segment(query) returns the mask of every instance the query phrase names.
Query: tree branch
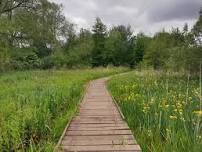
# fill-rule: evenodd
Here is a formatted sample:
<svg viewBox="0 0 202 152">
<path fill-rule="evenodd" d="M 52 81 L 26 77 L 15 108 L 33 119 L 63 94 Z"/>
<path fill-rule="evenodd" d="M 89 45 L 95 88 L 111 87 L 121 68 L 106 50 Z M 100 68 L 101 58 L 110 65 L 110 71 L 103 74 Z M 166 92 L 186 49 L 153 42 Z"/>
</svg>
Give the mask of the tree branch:
<svg viewBox="0 0 202 152">
<path fill-rule="evenodd" d="M 30 0 L 22 0 L 22 1 L 15 5 L 15 6 L 8 8 L 5 7 L 8 6 L 8 0 L 7 3 L 4 7 L 0 13 L 1 14 L 12 11 L 13 10 L 20 7 L 24 4 Z"/>
</svg>

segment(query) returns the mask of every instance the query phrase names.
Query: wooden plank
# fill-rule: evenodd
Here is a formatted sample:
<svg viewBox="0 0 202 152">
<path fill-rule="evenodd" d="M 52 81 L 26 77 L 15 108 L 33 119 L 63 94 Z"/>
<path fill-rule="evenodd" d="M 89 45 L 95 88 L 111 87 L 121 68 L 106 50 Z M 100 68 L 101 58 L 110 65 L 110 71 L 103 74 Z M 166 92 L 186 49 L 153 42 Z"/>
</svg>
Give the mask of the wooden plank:
<svg viewBox="0 0 202 152">
<path fill-rule="evenodd" d="M 126 130 L 130 128 L 126 127 L 88 127 L 82 126 L 84 127 L 78 126 L 72 126 L 74 127 L 69 127 L 69 130 L 73 131 L 74 130 L 81 130 L 85 131 L 89 130 L 93 131 L 94 129 L 94 131 L 105 130 Z"/>
<path fill-rule="evenodd" d="M 118 117 L 77 117 L 72 120 L 76 121 L 122 121 L 122 119 Z"/>
<path fill-rule="evenodd" d="M 81 116 L 86 115 L 93 115 L 91 116 L 95 115 L 99 115 L 108 116 L 112 116 L 117 115 L 115 116 L 119 116 L 121 115 L 117 112 L 98 112 L 86 111 L 82 111 L 78 113 L 80 114 L 78 115 L 83 115 Z"/>
<path fill-rule="evenodd" d="M 120 116 L 115 117 L 111 116 L 97 116 L 91 115 L 93 116 L 86 116 L 80 115 L 74 118 L 81 119 L 101 119 L 99 118 L 106 119 L 113 119 L 111 118 L 116 119 L 121 119 L 122 121 L 122 117 Z"/>
<path fill-rule="evenodd" d="M 132 134 L 130 130 L 103 130 L 91 131 L 93 130 L 83 131 L 82 130 L 76 131 L 68 130 L 68 133 L 67 131 L 66 135 L 75 136 L 89 136 L 87 135 L 96 136 L 111 135 L 130 135 Z"/>
<path fill-rule="evenodd" d="M 100 104 L 89 104 L 91 103 L 84 105 L 83 104 L 81 108 L 87 108 L 85 109 L 94 108 L 104 108 L 108 109 L 110 106 L 112 109 L 117 108 L 112 105 L 113 104 L 108 103 L 110 104 L 102 104 L 104 103 Z"/>
<path fill-rule="evenodd" d="M 100 101 L 91 101 L 93 102 L 89 102 L 85 104 L 81 104 L 83 105 L 79 108 L 107 108 L 105 110 L 112 109 L 116 108 L 115 109 L 117 108 L 113 105 L 115 104 L 110 103 L 111 101 L 108 103 L 102 103 L 102 101 L 98 102 Z"/>
<path fill-rule="evenodd" d="M 117 119 L 121 120 L 123 119 L 119 116 L 115 117 L 113 115 L 111 116 L 101 116 L 103 117 L 95 116 L 91 115 L 93 116 L 86 116 L 80 115 L 76 117 L 73 119 L 82 120 L 87 119 L 96 120 L 97 119 L 102 120 L 106 119 L 104 120 L 108 120 L 111 119 L 109 120 L 114 119 L 112 120 L 116 119 L 117 121 Z"/>
<path fill-rule="evenodd" d="M 124 123 L 120 120 L 98 120 L 100 119 L 96 120 L 87 119 L 89 120 L 85 119 L 87 120 L 80 120 L 76 119 L 78 120 L 73 120 L 72 123 L 77 123 L 82 124 L 80 123 L 85 124 L 96 124 L 94 123 L 99 124 L 111 124 L 115 123 L 119 124 Z"/>
<path fill-rule="evenodd" d="M 111 104 L 101 104 L 103 105 L 99 104 L 98 105 L 94 104 L 94 105 L 89 104 L 85 104 L 87 105 L 82 105 L 81 110 L 86 109 L 86 110 L 91 109 L 95 110 L 98 109 L 105 110 L 110 108 L 108 107 L 111 107 L 110 109 L 114 109 L 115 111 L 116 107 L 112 107 L 113 105 Z"/>
<path fill-rule="evenodd" d="M 94 151 L 118 151 L 122 150 L 121 151 L 125 150 L 125 151 L 129 150 L 133 150 L 136 151 L 140 150 L 140 149 L 139 145 L 104 145 L 88 146 L 73 146 L 67 145 L 69 146 L 62 146 L 62 150 L 63 148 L 64 152 L 69 151 L 89 151 L 87 152 Z"/>
<path fill-rule="evenodd" d="M 109 116 L 114 114 L 119 115 L 119 112 L 118 111 L 114 111 L 110 110 L 103 111 L 97 110 L 99 111 L 93 110 L 84 110 L 86 111 L 82 111 L 78 112 L 82 115 L 82 113 L 85 114 L 99 114 L 108 115 Z"/>
<path fill-rule="evenodd" d="M 97 125 L 103 124 L 107 126 L 108 124 L 112 124 L 117 123 L 115 124 L 121 125 L 122 124 L 121 120 L 120 122 L 111 122 L 113 121 L 109 122 L 96 122 L 92 121 L 94 122 L 72 122 L 76 125 L 87 124 L 99 124 Z"/>
<path fill-rule="evenodd" d="M 104 109 L 100 109 L 100 111 L 98 106 L 97 109 L 91 109 L 93 110 L 81 108 L 80 111 L 82 111 L 86 112 L 84 111 L 89 112 L 87 111 L 94 112 L 103 112 L 101 113 L 110 112 L 111 111 L 112 113 L 112 109 L 114 113 L 114 111 L 117 112 L 119 111 L 114 107 L 107 107 L 106 109 L 102 110 Z"/>
<path fill-rule="evenodd" d="M 91 115 L 87 116 L 87 115 L 84 116 L 82 115 L 75 117 L 74 120 L 81 120 L 79 121 L 86 120 L 96 120 L 94 121 L 99 120 L 117 120 L 118 119 L 122 121 L 121 117 L 120 116 L 114 117 L 113 115 L 109 116 L 104 116 L 106 117 L 102 116 L 98 116 L 94 115 L 96 116 Z"/>
<path fill-rule="evenodd" d="M 64 149 L 60 151 L 80 151 L 85 152 L 83 151 L 90 152 L 97 151 L 104 152 L 109 151 L 113 152 L 117 151 L 119 152 L 123 151 L 127 152 L 134 151 L 140 152 L 141 150 L 139 146 L 133 136 L 131 131 L 128 126 L 126 122 L 124 122 L 121 116 L 119 111 L 114 103 L 112 98 L 105 87 L 105 83 L 106 79 L 101 79 L 91 82 L 89 86 L 80 108 L 78 115 L 72 120 L 70 125 L 63 138 L 59 147 Z"/>
<path fill-rule="evenodd" d="M 100 117 L 106 117 L 110 115 L 107 114 L 84 114 L 86 113 L 82 114 L 82 116 L 87 117 L 93 117 L 91 116 Z M 120 117 L 120 114 L 114 114 L 110 116 L 114 117 Z M 79 113 L 79 115 L 80 115 L 80 114 Z"/>
<path fill-rule="evenodd" d="M 68 135 L 64 136 L 63 140 L 69 140 L 67 139 L 74 140 L 79 140 L 77 141 L 82 140 L 109 140 L 113 141 L 111 140 L 117 140 L 115 139 L 120 140 L 132 140 L 134 139 L 133 135 L 111 135 L 95 136 L 66 136 Z"/>
<path fill-rule="evenodd" d="M 85 104 L 84 102 L 83 105 L 87 105 L 91 106 L 96 105 L 114 105 L 114 103 L 112 103 L 112 102 L 108 100 L 106 101 L 102 99 L 102 102 L 89 102 L 89 100 L 86 100 Z"/>
<path fill-rule="evenodd" d="M 71 139 L 66 139 L 68 140 L 63 140 L 62 145 L 80 146 L 84 146 L 93 145 L 91 146 L 100 145 L 132 145 L 136 144 L 134 140 L 133 139 L 125 140 L 124 139 L 120 140 L 116 139 L 112 140 L 100 139 L 101 140 L 96 139 L 98 140 L 93 139 L 89 140 L 85 140 Z"/>
<path fill-rule="evenodd" d="M 102 111 L 107 111 L 105 110 L 109 111 L 113 111 L 111 110 L 116 111 L 115 107 L 113 108 L 109 108 L 111 109 L 107 108 L 110 106 L 106 105 L 108 106 L 86 106 L 81 108 L 80 111 L 86 111 L 84 110 L 89 111 L 97 111 L 95 110 Z"/>
<path fill-rule="evenodd" d="M 87 98 L 88 102 L 93 102 L 91 103 L 95 102 L 99 102 L 97 103 L 105 101 L 110 102 L 112 101 L 108 99 L 98 98 L 94 99 L 96 98 L 88 98 L 90 97 Z"/>
<path fill-rule="evenodd" d="M 70 127 L 79 126 L 83 127 L 81 126 L 89 127 L 127 127 L 127 124 L 123 123 L 119 124 L 112 123 L 114 124 L 95 124 L 97 123 L 93 124 L 82 124 L 72 123 L 71 122 Z"/>
<path fill-rule="evenodd" d="M 82 116 L 90 116 L 88 117 L 92 116 L 103 117 L 101 116 L 105 117 L 110 115 L 107 113 L 106 114 L 102 113 L 93 113 L 95 114 L 91 113 L 79 113 L 79 115 L 82 114 Z M 110 114 L 112 117 L 119 117 L 120 115 L 116 113 Z"/>
</svg>

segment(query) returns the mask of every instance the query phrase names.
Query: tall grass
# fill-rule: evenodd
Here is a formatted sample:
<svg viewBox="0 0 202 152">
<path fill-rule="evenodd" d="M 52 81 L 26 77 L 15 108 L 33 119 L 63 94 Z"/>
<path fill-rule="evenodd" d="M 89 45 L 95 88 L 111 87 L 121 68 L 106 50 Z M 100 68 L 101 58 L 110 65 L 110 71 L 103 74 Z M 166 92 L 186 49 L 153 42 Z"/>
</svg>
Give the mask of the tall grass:
<svg viewBox="0 0 202 152">
<path fill-rule="evenodd" d="M 137 140 L 145 152 L 150 152 L 148 151 L 157 152 L 199 152 L 202 148 L 202 112 L 200 109 L 200 103 L 201 97 L 199 83 L 199 79 L 186 76 L 174 73 L 167 74 L 159 72 L 145 71 L 147 72 L 134 72 L 124 75 L 115 77 L 109 82 L 108 86 L 120 106 L 125 117 Z"/>
<path fill-rule="evenodd" d="M 38 71 L 16 72 L 7 73 L 0 76 L 0 151 L 4 152 L 21 151 L 52 151 L 60 136 L 66 124 L 75 113 L 79 103 L 80 98 L 84 91 L 84 86 L 89 80 L 125 71 L 126 69 L 121 68 L 117 69 L 111 69 L 78 70 L 60 71 Z"/>
</svg>

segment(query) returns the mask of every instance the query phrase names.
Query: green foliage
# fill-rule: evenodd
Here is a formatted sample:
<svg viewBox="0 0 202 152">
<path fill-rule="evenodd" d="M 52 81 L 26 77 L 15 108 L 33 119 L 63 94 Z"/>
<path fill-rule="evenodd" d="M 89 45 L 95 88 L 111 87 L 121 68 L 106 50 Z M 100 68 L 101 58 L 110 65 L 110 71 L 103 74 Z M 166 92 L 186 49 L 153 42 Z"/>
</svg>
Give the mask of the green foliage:
<svg viewBox="0 0 202 152">
<path fill-rule="evenodd" d="M 21 7 L 25 7 L 30 5 L 28 4 L 30 4 L 34 1 L 32 0 L 1 0 L 0 3 L 0 16 L 5 13 L 7 13 L 10 15 L 11 15 L 10 13 L 12 13 L 12 11 Z"/>
<path fill-rule="evenodd" d="M 106 45 L 107 50 L 104 52 L 105 56 L 105 59 L 108 64 L 112 64 L 116 66 L 120 65 L 118 57 L 119 52 L 120 52 L 121 36 L 119 32 L 114 30 L 111 30 L 109 33 L 109 37 L 107 38 Z"/>
<path fill-rule="evenodd" d="M 22 48 L 20 49 L 16 49 L 12 50 L 11 55 L 11 63 L 10 63 L 12 68 L 14 68 L 16 70 L 33 69 L 39 68 L 40 66 L 40 60 L 35 52 L 36 52 L 36 49 L 30 48 Z"/>
<path fill-rule="evenodd" d="M 75 44 L 71 46 L 67 54 L 67 61 L 68 59 L 67 66 L 70 67 L 89 66 L 90 66 L 91 61 L 92 53 L 94 46 L 93 38 L 91 32 L 87 30 L 81 29 L 80 33 L 76 39 L 74 43 Z"/>
<path fill-rule="evenodd" d="M 147 36 L 142 33 L 139 33 L 136 38 L 135 43 L 133 47 L 134 51 L 134 56 L 133 61 L 134 63 L 132 64 L 137 65 L 142 61 L 143 61 L 144 56 L 145 54 L 145 50 L 149 47 L 151 39 L 151 38 Z"/>
<path fill-rule="evenodd" d="M 169 55 L 168 49 L 171 45 L 171 43 L 172 43 L 170 38 L 170 34 L 165 32 L 161 32 L 156 35 L 155 35 L 150 44 L 146 50 L 145 53 L 145 57 L 144 57 L 146 62 L 150 65 L 152 65 L 154 69 L 158 69 L 165 66 L 166 63 L 168 59 Z"/>
<path fill-rule="evenodd" d="M 132 32 L 130 26 L 126 27 L 122 25 L 120 25 L 112 28 L 109 33 L 109 36 L 107 40 L 106 45 L 105 58 L 108 60 L 106 61 L 116 66 L 125 65 L 133 65 L 133 61 L 135 57 L 134 54 L 133 48 L 134 38 L 132 35 Z"/>
<path fill-rule="evenodd" d="M 0 47 L 0 72 L 8 70 L 9 69 L 5 69 L 9 67 L 10 57 L 8 53 L 8 50 L 5 48 Z"/>
<path fill-rule="evenodd" d="M 93 27 L 93 33 L 94 47 L 92 53 L 92 66 L 94 67 L 101 66 L 105 66 L 105 64 L 103 54 L 102 52 L 106 49 L 105 46 L 106 34 L 107 30 L 106 32 L 106 27 L 102 22 L 100 18 L 96 18 L 96 21 L 94 26 Z"/>
<path fill-rule="evenodd" d="M 187 80 L 187 76 L 182 75 L 178 73 L 171 73 L 148 71 L 143 71 L 141 72 L 132 72 L 128 74 L 115 77 L 110 80 L 108 86 L 119 105 L 127 121 L 143 151 L 168 152 L 172 151 L 179 152 L 196 152 L 200 151 L 202 144 L 201 134 L 202 136 L 202 112 L 200 108 L 200 99 L 201 97 L 199 83 L 198 79 L 194 78 Z"/>
<path fill-rule="evenodd" d="M 123 68 L 109 69 L 82 70 L 48 71 L 38 71 L 16 72 L 11 72 L 0 76 L 0 134 L 0 147 L 1 151 L 33 151 L 42 152 L 46 151 L 48 152 L 53 151 L 53 149 L 60 137 L 66 125 L 75 114 L 78 107 L 79 101 L 84 91 L 84 85 L 90 80 L 122 72 L 128 70 Z"/>
<path fill-rule="evenodd" d="M 195 40 L 196 38 L 196 44 L 198 45 L 202 45 L 202 8 L 199 13 L 199 17 L 192 30 L 192 31 L 194 35 Z"/>
<path fill-rule="evenodd" d="M 157 33 L 153 36 L 147 36 L 142 33 L 135 35 L 130 26 L 119 25 L 111 27 L 111 29 L 107 29 L 106 25 L 102 22 L 100 18 L 96 18 L 95 23 L 91 31 L 83 29 L 78 33 L 77 32 L 75 24 L 68 21 L 62 13 L 62 6 L 47 0 L 15 0 L 9 1 L 1 0 L 0 13 L 0 43 L 1 53 L 1 57 L 5 56 L 5 60 L 1 62 L 1 69 L 20 69 L 45 68 L 43 69 L 65 67 L 69 68 L 82 67 L 93 67 L 113 65 L 114 66 L 127 66 L 132 68 L 141 67 L 142 64 L 147 68 L 170 70 L 179 71 L 190 71 L 196 74 L 202 57 L 200 52 L 202 35 L 201 32 L 202 27 L 201 20 L 202 22 L 201 11 L 199 14 L 199 18 L 191 30 L 186 23 L 182 31 L 178 28 L 174 28 L 169 32 L 162 31 Z M 27 55 L 21 52 L 24 48 L 29 49 L 35 49 L 31 54 Z M 20 52 L 16 54 L 16 58 L 12 53 L 12 49 Z"/>
<path fill-rule="evenodd" d="M 186 69 L 192 73 L 192 74 L 196 74 L 199 73 L 200 69 L 200 62 L 202 62 L 202 46 L 198 47 L 192 47 L 185 49 L 186 53 L 185 51 L 186 56 L 185 61 L 185 69 Z"/>
<path fill-rule="evenodd" d="M 63 17 L 61 14 L 61 8 L 60 6 L 55 4 L 56 3 L 51 3 L 46 0 L 41 0 L 38 5 L 34 10 L 24 9 L 17 10 L 14 16 L 14 21 L 17 23 L 16 30 L 21 34 L 17 36 L 17 39 L 21 38 L 20 39 L 24 44 L 32 46 L 37 48 L 36 52 L 38 56 L 42 58 L 43 57 L 50 55 L 57 42 L 56 37 L 59 36 L 58 30 L 63 22 Z"/>
</svg>

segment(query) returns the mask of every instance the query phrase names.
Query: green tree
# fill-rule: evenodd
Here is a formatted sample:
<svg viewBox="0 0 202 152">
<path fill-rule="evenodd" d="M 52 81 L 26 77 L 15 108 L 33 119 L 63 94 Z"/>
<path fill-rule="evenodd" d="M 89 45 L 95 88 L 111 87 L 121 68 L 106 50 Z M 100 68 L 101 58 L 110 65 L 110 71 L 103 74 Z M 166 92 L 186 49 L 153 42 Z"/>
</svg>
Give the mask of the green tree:
<svg viewBox="0 0 202 152">
<path fill-rule="evenodd" d="M 180 28 L 172 28 L 172 33 L 171 31 L 170 37 L 172 41 L 172 42 L 170 47 L 174 46 L 175 47 L 184 45 L 185 41 L 185 38 L 183 34 L 179 29 Z M 184 30 L 186 30 L 187 27 L 186 26 L 186 24 L 184 28 L 186 28 Z"/>
<path fill-rule="evenodd" d="M 62 28 L 61 33 L 65 43 L 64 46 L 65 52 L 67 52 L 73 48 L 76 43 L 77 39 L 76 41 L 77 37 L 75 27 L 75 25 L 66 21 L 63 27 Z"/>
<path fill-rule="evenodd" d="M 199 17 L 197 21 L 193 27 L 192 31 L 194 36 L 195 42 L 196 40 L 196 45 L 202 45 L 202 8 L 199 13 Z"/>
<path fill-rule="evenodd" d="M 3 47 L 0 46 L 0 72 L 8 70 L 8 68 L 10 60 L 10 56 L 8 52 L 7 48 Z"/>
<path fill-rule="evenodd" d="M 12 11 L 18 8 L 24 7 L 25 9 L 25 7 L 29 8 L 28 7 L 30 8 L 30 4 L 34 2 L 34 0 L 0 0 L 0 16 L 5 13 L 6 13 L 11 17 L 10 15 L 12 15 Z"/>
<path fill-rule="evenodd" d="M 68 52 L 67 63 L 68 66 L 71 67 L 78 66 L 76 67 L 86 66 L 90 66 L 91 62 L 90 60 L 93 48 L 93 42 L 92 33 L 90 31 L 83 29 L 82 28 L 78 36 L 73 45 Z"/>
<path fill-rule="evenodd" d="M 172 41 L 171 37 L 169 33 L 162 31 L 164 32 L 157 33 L 151 41 L 151 42 L 148 48 L 146 49 L 144 59 L 148 65 L 152 66 L 154 69 L 158 69 L 163 68 L 165 67 L 167 62 L 168 62 L 169 56 L 169 52 L 168 48 L 170 48 L 171 47 L 173 42 Z"/>
<path fill-rule="evenodd" d="M 2 0 L 0 2 L 3 5 L 0 5 L 1 14 L 0 17 L 0 47 L 7 50 L 8 54 L 12 54 L 11 57 L 17 56 L 20 58 L 10 59 L 17 61 L 21 66 L 21 61 L 31 64 L 34 59 L 38 64 L 38 57 L 43 58 L 52 54 L 53 50 L 60 48 L 61 44 L 59 38 L 63 37 L 63 29 L 68 23 L 64 16 L 62 14 L 62 6 L 48 1 L 49 0 L 22 0 L 24 1 L 16 0 L 10 0 L 6 1 Z M 18 54 L 18 52 L 22 52 L 20 54 L 24 58 L 27 60 L 21 60 L 21 58 Z M 26 53 L 26 51 L 21 50 L 29 50 L 30 54 Z"/>
<path fill-rule="evenodd" d="M 144 56 L 145 52 L 145 51 L 148 47 L 151 40 L 151 38 L 147 36 L 143 33 L 141 33 L 137 34 L 137 36 L 135 42 L 133 46 L 134 52 L 133 64 L 136 65 L 137 65 L 142 61 L 143 61 Z"/>
<path fill-rule="evenodd" d="M 119 57 L 119 53 L 121 50 L 121 42 L 122 44 L 121 36 L 120 32 L 119 32 L 116 30 L 112 29 L 111 31 L 110 29 L 109 35 L 106 41 L 106 46 L 105 57 L 107 64 L 112 64 L 116 66 L 119 66 L 121 64 L 120 61 Z"/>
<path fill-rule="evenodd" d="M 36 48 L 36 52 L 39 57 L 41 58 L 50 55 L 54 49 L 55 49 L 58 44 L 58 40 L 57 39 L 61 34 L 60 30 L 62 25 L 64 21 L 64 17 L 61 13 L 61 6 L 54 3 L 51 3 L 46 0 L 40 0 L 35 7 L 35 9 L 31 9 L 21 8 L 15 11 L 15 13 L 13 16 L 13 24 L 14 30 L 15 31 L 11 32 L 13 38 L 12 40 L 12 44 L 16 47 L 32 47 Z"/>
<path fill-rule="evenodd" d="M 103 24 L 100 18 L 96 18 L 96 21 L 94 26 L 93 27 L 93 33 L 94 47 L 92 53 L 92 66 L 94 67 L 101 66 L 105 66 L 105 61 L 103 56 L 103 52 L 106 48 L 105 47 L 105 43 L 107 32 L 106 26 Z"/>
<path fill-rule="evenodd" d="M 106 56 L 108 60 L 107 60 L 108 62 L 113 64 L 116 66 L 124 65 L 128 65 L 132 66 L 134 63 L 134 55 L 133 45 L 135 41 L 135 37 L 132 34 L 131 27 L 129 26 L 127 27 L 123 25 L 119 25 L 112 28 L 109 33 L 109 36 L 106 43 L 107 47 L 105 55 Z"/>
<path fill-rule="evenodd" d="M 121 38 L 121 42 L 119 46 L 120 47 L 117 55 L 118 55 L 117 57 L 121 65 L 131 65 L 133 64 L 133 60 L 134 56 L 133 47 L 134 37 L 132 35 L 132 31 L 130 26 L 118 25 L 120 26 L 114 27 L 114 30 L 118 31 L 120 34 Z"/>
</svg>

